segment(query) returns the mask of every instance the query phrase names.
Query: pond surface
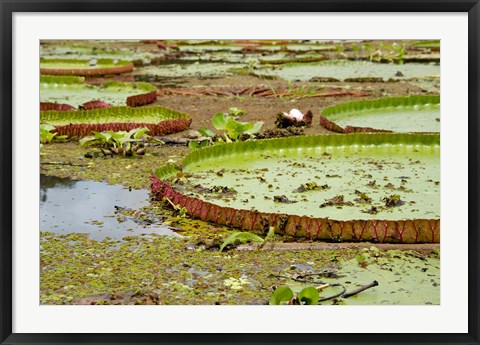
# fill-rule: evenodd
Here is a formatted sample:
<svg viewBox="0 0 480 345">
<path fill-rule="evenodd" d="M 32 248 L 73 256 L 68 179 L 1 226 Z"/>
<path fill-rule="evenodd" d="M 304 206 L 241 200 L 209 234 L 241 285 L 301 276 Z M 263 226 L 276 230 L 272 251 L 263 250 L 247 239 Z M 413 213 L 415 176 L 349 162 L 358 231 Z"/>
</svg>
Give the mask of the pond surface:
<svg viewBox="0 0 480 345">
<path fill-rule="evenodd" d="M 178 236 L 172 229 L 156 221 L 151 221 L 147 215 L 133 212 L 149 204 L 149 190 L 129 190 L 121 186 L 108 184 L 103 182 L 85 181 L 77 181 L 44 175 L 40 174 L 40 230 L 62 234 L 73 233 L 88 233 L 92 239 L 101 240 L 107 237 L 118 239 L 129 236 L 153 233 L 163 235 Z M 126 216 L 115 211 L 127 209 L 132 211 L 132 216 Z"/>
</svg>

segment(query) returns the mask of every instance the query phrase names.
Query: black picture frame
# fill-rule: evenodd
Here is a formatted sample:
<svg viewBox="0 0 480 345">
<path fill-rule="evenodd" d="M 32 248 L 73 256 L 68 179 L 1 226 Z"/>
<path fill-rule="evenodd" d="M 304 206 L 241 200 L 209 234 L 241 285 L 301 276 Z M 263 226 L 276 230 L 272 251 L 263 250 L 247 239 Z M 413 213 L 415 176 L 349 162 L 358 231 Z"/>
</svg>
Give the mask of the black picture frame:
<svg viewBox="0 0 480 345">
<path fill-rule="evenodd" d="M 280 343 L 370 344 L 375 343 L 416 344 L 479 344 L 479 294 L 480 290 L 479 259 L 479 188 L 479 105 L 479 23 L 480 5 L 478 0 L 426 0 L 416 1 L 410 0 L 396 1 L 374 0 L 319 0 L 275 1 L 263 0 L 253 1 L 243 0 L 223 1 L 209 0 L 193 1 L 169 0 L 117 1 L 103 0 L 99 1 L 81 0 L 72 1 L 42 0 L 0 0 L 1 22 L 0 63 L 0 97 L 1 111 L 0 116 L 2 163 L 0 186 L 1 203 L 0 208 L 1 227 L 0 234 L 0 344 L 181 344 L 214 343 L 255 344 Z M 292 8 L 300 12 L 468 12 L 468 145 L 469 173 L 468 222 L 469 226 L 468 309 L 468 333 L 456 334 L 349 334 L 320 334 L 312 333 L 290 334 L 109 334 L 52 334 L 12 333 L 12 237 L 13 233 L 12 214 L 12 142 L 12 16 L 14 12 L 215 12 L 292 12 Z"/>
</svg>

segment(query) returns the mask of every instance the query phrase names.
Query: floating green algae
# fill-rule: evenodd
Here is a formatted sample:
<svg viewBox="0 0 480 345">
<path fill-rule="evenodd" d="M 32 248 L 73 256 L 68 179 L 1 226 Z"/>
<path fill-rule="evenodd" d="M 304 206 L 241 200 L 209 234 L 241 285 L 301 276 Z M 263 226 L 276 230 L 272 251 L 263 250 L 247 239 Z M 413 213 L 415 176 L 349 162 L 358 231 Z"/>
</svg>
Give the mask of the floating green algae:
<svg viewBox="0 0 480 345">
<path fill-rule="evenodd" d="M 109 239 L 95 241 L 82 234 L 55 235 L 51 233 L 41 233 L 40 248 L 40 300 L 42 304 L 102 304 L 124 304 L 129 302 L 118 297 L 126 294 L 155 295 L 155 301 L 146 303 L 174 305 L 215 304 L 267 304 L 276 286 L 286 283 L 290 279 L 306 274 L 314 275 L 326 271 L 338 272 L 338 279 L 320 278 L 331 283 L 342 283 L 348 291 L 377 279 L 380 285 L 356 296 L 323 302 L 329 304 L 439 304 L 439 258 L 433 254 L 423 255 L 411 252 L 346 249 L 341 251 L 323 250 L 222 252 L 190 249 L 187 240 L 161 236 L 130 236 L 119 242 Z M 335 292 L 334 287 L 321 291 L 321 297 L 326 297 Z M 136 304 L 145 304 L 140 300 Z"/>
</svg>

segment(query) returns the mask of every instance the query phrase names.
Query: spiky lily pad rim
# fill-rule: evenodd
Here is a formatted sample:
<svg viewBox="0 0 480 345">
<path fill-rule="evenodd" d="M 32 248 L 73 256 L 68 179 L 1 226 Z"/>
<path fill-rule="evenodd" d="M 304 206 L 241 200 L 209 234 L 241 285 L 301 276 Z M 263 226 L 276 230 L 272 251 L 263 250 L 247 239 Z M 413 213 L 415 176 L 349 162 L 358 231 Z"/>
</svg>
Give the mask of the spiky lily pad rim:
<svg viewBox="0 0 480 345">
<path fill-rule="evenodd" d="M 193 151 L 186 156 L 182 163 L 183 168 L 187 168 L 189 165 L 208 158 L 234 155 L 248 152 L 277 151 L 283 149 L 326 147 L 357 145 L 383 145 L 387 144 L 394 145 L 420 145 L 425 146 L 440 145 L 440 135 L 437 133 L 421 134 L 403 133 L 354 133 L 352 134 L 341 134 L 319 135 L 266 139 L 225 144 L 211 146 Z M 175 171 L 175 167 L 168 165 L 157 170 L 156 175 L 161 179 L 171 176 Z"/>
<path fill-rule="evenodd" d="M 84 87 L 89 89 L 97 87 L 91 84 L 85 83 L 85 78 L 78 76 L 47 75 L 42 75 L 40 78 L 40 83 L 49 85 L 50 84 L 55 84 L 64 85 L 77 87 Z M 131 82 L 111 81 L 107 81 L 100 85 L 101 89 L 117 88 L 122 89 L 128 89 L 137 90 L 143 92 L 152 92 L 158 89 L 152 84 L 145 82 Z"/>
<path fill-rule="evenodd" d="M 40 58 L 40 64 L 56 64 L 58 63 L 63 64 L 86 64 L 88 68 L 89 66 L 90 59 L 58 59 Z M 109 59 L 96 59 L 97 66 L 100 65 L 106 65 L 103 67 L 98 67 L 96 68 L 112 67 L 116 67 L 130 65 L 131 62 L 123 60 L 119 60 Z M 91 68 L 95 68 L 93 65 Z"/>
<path fill-rule="evenodd" d="M 171 119 L 186 119 L 190 117 L 188 114 L 174 110 L 161 106 L 152 106 L 136 108 L 120 106 L 122 107 L 113 107 L 89 110 L 67 111 L 44 111 L 40 112 L 40 122 L 45 123 L 49 123 L 53 125 L 72 124 L 104 123 L 119 122 L 129 122 L 127 123 L 137 122 L 158 123 L 159 121 Z"/>
<path fill-rule="evenodd" d="M 49 75 L 41 75 L 40 78 L 40 83 L 43 84 L 64 84 L 68 85 L 77 84 L 83 84 L 85 80 L 85 78 L 80 76 L 69 76 Z"/>
<path fill-rule="evenodd" d="M 394 97 L 388 97 L 376 99 L 347 102 L 341 103 L 333 106 L 327 107 L 322 110 L 322 115 L 330 119 L 337 119 L 341 117 L 346 117 L 353 114 L 364 113 L 370 111 L 377 111 L 386 110 L 388 111 L 403 110 L 407 107 L 413 108 L 417 106 L 436 105 L 440 105 L 440 96 L 436 95 L 415 95 L 417 96 Z"/>
<path fill-rule="evenodd" d="M 44 64 L 44 66 L 40 68 L 40 75 L 65 75 L 88 76 L 96 76 L 114 74 L 120 74 L 133 71 L 134 67 L 132 63 L 124 60 L 117 60 L 115 64 L 113 59 L 97 59 L 97 65 L 89 67 L 89 60 L 73 59 L 49 59 L 41 58 L 39 62 Z M 55 67 L 55 63 L 71 64 L 73 67 Z M 86 68 L 79 68 L 74 65 L 77 64 L 86 64 Z M 45 67 L 45 64 L 52 64 L 52 67 Z"/>
</svg>

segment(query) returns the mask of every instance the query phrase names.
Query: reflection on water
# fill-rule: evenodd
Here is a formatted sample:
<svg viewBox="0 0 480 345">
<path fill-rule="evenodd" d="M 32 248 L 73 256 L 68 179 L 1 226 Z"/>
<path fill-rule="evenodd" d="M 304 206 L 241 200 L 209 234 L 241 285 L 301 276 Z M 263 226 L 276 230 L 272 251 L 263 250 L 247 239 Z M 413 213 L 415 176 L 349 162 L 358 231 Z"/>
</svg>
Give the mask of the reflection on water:
<svg viewBox="0 0 480 345">
<path fill-rule="evenodd" d="M 133 217 L 117 217 L 115 211 L 118 207 L 137 210 L 149 204 L 149 190 L 129 190 L 117 185 L 111 185 L 102 182 L 84 181 L 76 181 L 50 176 L 40 175 L 40 230 L 63 234 L 77 232 L 89 233 L 91 238 L 100 240 L 106 237 L 121 239 L 126 236 L 154 233 L 164 235 L 178 236 L 168 227 L 161 224 L 140 224 L 134 221 Z"/>
</svg>

